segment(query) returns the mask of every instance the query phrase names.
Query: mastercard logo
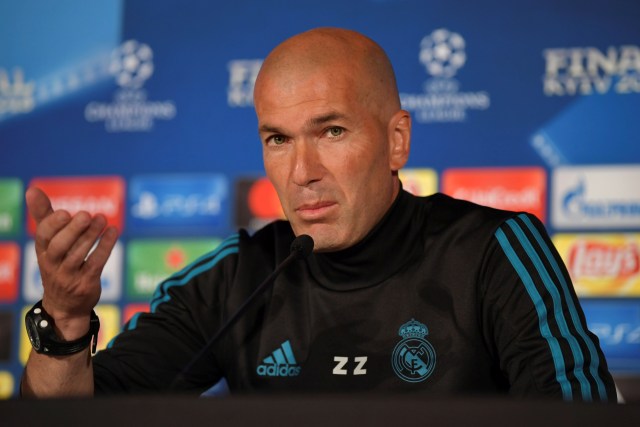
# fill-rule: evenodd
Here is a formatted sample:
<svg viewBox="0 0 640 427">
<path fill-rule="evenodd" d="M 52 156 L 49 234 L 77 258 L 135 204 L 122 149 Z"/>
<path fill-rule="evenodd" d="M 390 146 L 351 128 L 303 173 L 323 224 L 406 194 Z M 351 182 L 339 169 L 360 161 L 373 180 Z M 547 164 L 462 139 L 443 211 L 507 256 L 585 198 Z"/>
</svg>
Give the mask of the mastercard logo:
<svg viewBox="0 0 640 427">
<path fill-rule="evenodd" d="M 247 196 L 247 201 L 250 212 L 255 218 L 268 220 L 271 219 L 284 218 L 284 214 L 276 191 L 271 182 L 266 178 L 259 178 L 250 186 Z"/>
</svg>

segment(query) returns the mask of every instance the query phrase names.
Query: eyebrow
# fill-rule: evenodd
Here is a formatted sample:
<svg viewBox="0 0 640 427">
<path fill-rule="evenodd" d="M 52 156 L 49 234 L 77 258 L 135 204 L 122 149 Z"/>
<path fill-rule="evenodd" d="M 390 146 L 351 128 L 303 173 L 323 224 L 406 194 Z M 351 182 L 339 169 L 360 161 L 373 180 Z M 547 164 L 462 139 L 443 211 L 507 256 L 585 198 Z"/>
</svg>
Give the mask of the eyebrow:
<svg viewBox="0 0 640 427">
<path fill-rule="evenodd" d="M 331 112 L 324 115 L 319 116 L 308 119 L 305 123 L 305 128 L 312 128 L 320 126 L 330 122 L 346 118 L 344 114 L 336 112 Z M 284 133 L 280 128 L 268 124 L 264 124 L 259 127 L 259 132 L 277 133 L 278 134 Z"/>
<path fill-rule="evenodd" d="M 310 118 L 306 123 L 306 127 L 316 127 L 327 123 L 345 118 L 345 115 L 337 112 L 331 112 L 321 116 Z"/>
</svg>

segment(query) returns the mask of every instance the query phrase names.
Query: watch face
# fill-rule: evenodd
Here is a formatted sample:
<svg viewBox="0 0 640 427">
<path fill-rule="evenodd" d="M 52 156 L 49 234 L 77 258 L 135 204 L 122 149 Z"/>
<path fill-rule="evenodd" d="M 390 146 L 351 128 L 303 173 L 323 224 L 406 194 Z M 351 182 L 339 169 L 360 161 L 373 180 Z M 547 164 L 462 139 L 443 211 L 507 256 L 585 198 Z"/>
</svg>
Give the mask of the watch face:
<svg viewBox="0 0 640 427">
<path fill-rule="evenodd" d="M 38 332 L 37 327 L 33 319 L 28 318 L 26 321 L 26 326 L 29 339 L 32 345 L 35 350 L 40 350 L 41 344 Z"/>
</svg>

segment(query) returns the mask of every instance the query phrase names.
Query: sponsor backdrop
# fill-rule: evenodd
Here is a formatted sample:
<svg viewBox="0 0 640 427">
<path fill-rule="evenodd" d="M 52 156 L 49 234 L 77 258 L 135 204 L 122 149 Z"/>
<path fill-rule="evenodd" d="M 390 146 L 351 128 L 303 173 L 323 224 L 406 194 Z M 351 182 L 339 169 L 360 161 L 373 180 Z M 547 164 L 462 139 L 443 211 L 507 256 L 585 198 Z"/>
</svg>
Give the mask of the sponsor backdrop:
<svg viewBox="0 0 640 427">
<path fill-rule="evenodd" d="M 129 316 L 146 309 L 157 282 L 215 246 L 238 227 L 254 228 L 283 215 L 272 187 L 264 177 L 252 101 L 253 82 L 265 56 L 276 43 L 295 33 L 317 26 L 341 26 L 365 32 L 385 48 L 395 66 L 403 105 L 413 116 L 412 156 L 401 177 L 407 190 L 424 195 L 439 191 L 487 205 L 532 212 L 544 221 L 571 273 L 591 327 L 600 338 L 612 370 L 621 381 L 640 377 L 640 121 L 636 117 L 640 107 L 640 4 L 629 0 L 569 1 L 563 0 L 456 2 L 433 0 L 340 0 L 296 1 L 239 0 L 232 2 L 130 0 L 90 1 L 80 0 L 0 2 L 0 397 L 14 396 L 29 348 L 21 319 L 26 309 L 41 297 L 42 287 L 33 248 L 33 222 L 26 217 L 23 193 L 34 183 L 49 192 L 55 208 L 103 212 L 122 234 L 102 279 L 100 348 L 105 346 Z"/>
</svg>

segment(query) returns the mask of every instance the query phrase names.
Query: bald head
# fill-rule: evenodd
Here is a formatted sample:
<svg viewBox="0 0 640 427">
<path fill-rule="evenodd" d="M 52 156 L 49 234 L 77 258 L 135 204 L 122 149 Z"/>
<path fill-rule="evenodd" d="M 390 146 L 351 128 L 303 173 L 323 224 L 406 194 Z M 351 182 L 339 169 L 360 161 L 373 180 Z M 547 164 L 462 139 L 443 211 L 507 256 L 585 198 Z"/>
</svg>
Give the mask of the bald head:
<svg viewBox="0 0 640 427">
<path fill-rule="evenodd" d="M 379 45 L 367 37 L 354 31 L 335 28 L 317 28 L 289 38 L 275 48 L 265 60 L 256 81 L 254 95 L 254 102 L 258 108 L 266 87 L 272 88 L 276 86 L 282 91 L 293 90 L 296 84 L 312 75 L 322 74 L 333 81 L 345 83 L 358 94 L 358 98 L 384 121 L 401 108 L 393 68 L 386 54 Z"/>
<path fill-rule="evenodd" d="M 393 71 L 387 56 L 375 42 L 357 32 L 328 28 L 321 28 L 302 33 L 287 40 L 274 49 L 264 62 L 255 84 L 254 99 L 266 173 L 277 191 L 281 204 L 295 234 L 308 234 L 314 238 L 316 251 L 334 251 L 350 247 L 362 239 L 383 216 L 399 192 L 400 186 L 397 172 L 406 162 L 409 154 L 411 122 L 409 113 L 401 109 Z"/>
</svg>

